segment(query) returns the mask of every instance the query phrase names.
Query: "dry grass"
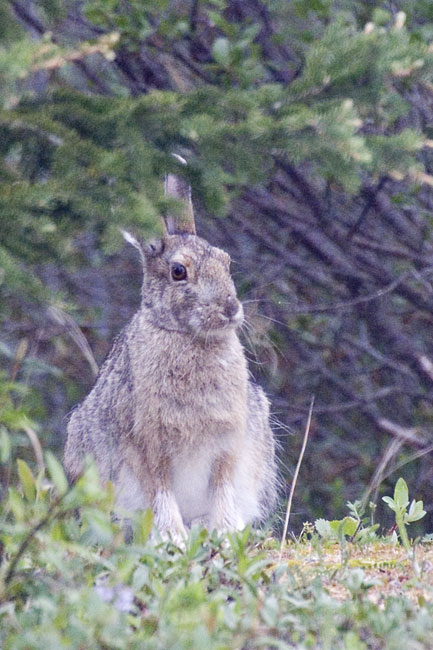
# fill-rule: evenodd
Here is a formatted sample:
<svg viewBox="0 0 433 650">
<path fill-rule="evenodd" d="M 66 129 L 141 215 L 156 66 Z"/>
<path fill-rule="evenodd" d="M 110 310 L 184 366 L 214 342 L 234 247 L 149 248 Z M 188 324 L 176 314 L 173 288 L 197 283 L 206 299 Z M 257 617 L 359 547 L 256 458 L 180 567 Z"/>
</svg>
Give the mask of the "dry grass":
<svg viewBox="0 0 433 650">
<path fill-rule="evenodd" d="M 287 562 L 294 573 L 304 581 L 319 577 L 330 595 L 341 600 L 349 597 L 350 593 L 343 580 L 349 569 L 358 568 L 363 570 L 367 581 L 372 584 L 367 591 L 369 598 L 378 603 L 390 596 L 405 596 L 415 603 L 422 604 L 433 599 L 433 544 L 419 544 L 416 549 L 416 558 L 421 572 L 418 578 L 415 573 L 411 561 L 402 547 L 382 542 L 376 542 L 364 547 L 347 543 L 344 552 L 338 543 L 318 546 L 308 543 L 288 543 L 282 554 L 275 552 L 275 562 Z"/>
</svg>

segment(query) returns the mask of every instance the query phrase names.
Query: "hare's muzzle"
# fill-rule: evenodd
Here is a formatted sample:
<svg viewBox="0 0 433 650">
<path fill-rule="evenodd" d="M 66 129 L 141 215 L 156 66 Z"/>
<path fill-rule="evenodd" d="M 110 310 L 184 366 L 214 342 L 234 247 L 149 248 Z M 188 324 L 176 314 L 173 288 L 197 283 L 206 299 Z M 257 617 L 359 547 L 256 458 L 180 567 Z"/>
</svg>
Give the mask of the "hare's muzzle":
<svg viewBox="0 0 433 650">
<path fill-rule="evenodd" d="M 243 307 L 236 297 L 231 295 L 222 301 L 207 303 L 202 303 L 196 306 L 189 319 L 189 326 L 196 335 L 202 334 L 207 338 L 214 336 L 218 337 L 228 330 L 236 329 L 242 324 L 244 317 Z"/>
<path fill-rule="evenodd" d="M 237 298 L 230 295 L 227 298 L 223 308 L 223 315 L 231 325 L 238 327 L 242 322 L 244 318 L 243 308 L 242 305 Z"/>
<path fill-rule="evenodd" d="M 231 320 L 231 319 L 235 317 L 240 308 L 240 304 L 238 300 L 232 296 L 228 296 L 226 300 L 226 302 L 224 306 L 224 315 Z"/>
</svg>

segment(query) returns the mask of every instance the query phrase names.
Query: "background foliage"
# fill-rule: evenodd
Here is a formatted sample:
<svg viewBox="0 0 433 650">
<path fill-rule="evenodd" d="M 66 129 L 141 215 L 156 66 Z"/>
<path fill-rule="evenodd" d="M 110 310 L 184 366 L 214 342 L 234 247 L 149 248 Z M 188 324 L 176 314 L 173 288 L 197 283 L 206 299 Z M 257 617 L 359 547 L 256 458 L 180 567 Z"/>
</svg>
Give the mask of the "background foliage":
<svg viewBox="0 0 433 650">
<path fill-rule="evenodd" d="M 41 459 L 37 441 L 61 455 L 65 415 L 91 386 L 96 368 L 138 303 L 141 274 L 135 254 L 122 246 L 119 225 L 148 237 L 158 231 L 158 215 L 163 206 L 162 179 L 174 150 L 186 157 L 196 205 L 199 233 L 231 252 L 235 278 L 249 318 L 244 335 L 252 371 L 271 396 L 281 448 L 282 472 L 290 479 L 312 393 L 317 396 L 312 431 L 293 518 L 295 529 L 315 516 L 341 516 L 345 500 L 358 498 L 369 485 L 372 495 L 386 487 L 381 477 L 400 464 L 412 491 L 428 505 L 432 500 L 433 341 L 432 218 L 433 8 L 425 0 L 386 2 L 247 0 L 88 0 L 84 2 L 48 0 L 4 1 L 0 9 L 0 211 L 1 425 L 0 440 L 5 448 L 7 430 L 21 457 Z M 1 484 L 10 480 L 5 468 Z"/>
</svg>

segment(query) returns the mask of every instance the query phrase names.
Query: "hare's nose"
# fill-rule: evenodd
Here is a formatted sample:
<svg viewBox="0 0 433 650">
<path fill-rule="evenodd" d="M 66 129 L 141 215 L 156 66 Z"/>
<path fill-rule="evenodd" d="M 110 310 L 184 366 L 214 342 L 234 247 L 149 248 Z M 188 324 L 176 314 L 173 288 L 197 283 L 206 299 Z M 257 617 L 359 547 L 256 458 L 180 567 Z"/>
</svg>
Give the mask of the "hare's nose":
<svg viewBox="0 0 433 650">
<path fill-rule="evenodd" d="M 239 311 L 240 305 L 237 299 L 232 296 L 228 296 L 225 303 L 224 310 L 224 315 L 230 319 L 234 317 L 237 313 Z"/>
</svg>

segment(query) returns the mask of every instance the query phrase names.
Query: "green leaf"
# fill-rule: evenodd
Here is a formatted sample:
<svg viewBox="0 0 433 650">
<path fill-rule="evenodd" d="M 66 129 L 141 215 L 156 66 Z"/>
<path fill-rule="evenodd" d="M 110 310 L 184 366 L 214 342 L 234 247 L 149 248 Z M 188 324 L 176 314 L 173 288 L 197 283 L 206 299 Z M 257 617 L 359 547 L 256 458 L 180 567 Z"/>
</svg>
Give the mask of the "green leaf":
<svg viewBox="0 0 433 650">
<path fill-rule="evenodd" d="M 395 512 L 397 511 L 397 506 L 393 498 L 388 496 L 383 496 L 382 499 L 391 509 L 392 510 Z"/>
<path fill-rule="evenodd" d="M 13 512 L 14 516 L 17 521 L 23 521 L 26 513 L 24 504 L 23 499 L 21 495 L 18 490 L 13 487 L 9 488 L 8 501 L 8 508 Z"/>
<path fill-rule="evenodd" d="M 111 543 L 114 533 L 114 528 L 109 515 L 95 508 L 83 508 L 81 512 L 83 520 L 86 524 L 86 530 L 81 541 L 83 543 L 92 544 L 99 543 L 105 545 Z"/>
<path fill-rule="evenodd" d="M 372 16 L 372 21 L 377 25 L 385 25 L 392 20 L 392 14 L 388 11 L 380 7 L 376 7 L 373 11 Z"/>
<path fill-rule="evenodd" d="M 138 513 L 134 529 L 134 540 L 136 544 L 144 544 L 148 541 L 150 534 L 152 530 L 154 517 L 152 512 L 150 508 L 148 508 L 143 512 Z"/>
<path fill-rule="evenodd" d="M 45 455 L 46 464 L 51 478 L 59 494 L 59 495 L 63 495 L 67 492 L 68 488 L 68 482 L 65 473 L 61 464 L 56 458 L 52 452 L 48 451 Z"/>
<path fill-rule="evenodd" d="M 397 482 L 395 487 L 394 494 L 394 500 L 396 504 L 400 509 L 405 510 L 409 503 L 408 487 L 404 479 L 400 477 Z"/>
<path fill-rule="evenodd" d="M 148 582 L 149 578 L 149 574 L 150 572 L 148 567 L 144 565 L 140 565 L 134 570 L 132 581 L 132 585 L 135 591 L 141 590 L 144 585 Z"/>
<path fill-rule="evenodd" d="M 420 520 L 425 516 L 426 512 L 423 508 L 423 501 L 417 501 L 413 500 L 410 506 L 409 511 L 404 517 L 405 523 L 409 523 Z"/>
<path fill-rule="evenodd" d="M 330 527 L 337 537 L 340 532 L 345 535 L 350 537 L 354 535 L 358 526 L 358 521 L 351 517 L 347 516 L 342 520 L 334 520 L 329 522 Z"/>
<path fill-rule="evenodd" d="M 212 55 L 216 62 L 223 66 L 227 66 L 230 65 L 231 58 L 230 53 L 230 44 L 227 38 L 223 37 L 218 37 L 214 42 L 212 46 Z"/>
<path fill-rule="evenodd" d="M 6 429 L 2 428 L 0 431 L 0 463 L 6 463 L 9 461 L 11 453 L 11 442 L 10 437 Z"/>
<path fill-rule="evenodd" d="M 62 525 L 61 521 L 58 520 L 54 522 L 54 523 L 51 530 L 51 536 L 54 541 L 60 541 L 64 540 L 64 537 Z"/>
<path fill-rule="evenodd" d="M 345 634 L 344 639 L 344 646 L 345 650 L 366 650 L 367 648 L 366 644 L 360 639 L 358 634 L 354 631 L 351 630 Z"/>
<path fill-rule="evenodd" d="M 17 459 L 18 473 L 25 497 L 27 501 L 34 502 L 36 494 L 35 479 L 29 467 L 26 462 L 21 459 Z"/>
<path fill-rule="evenodd" d="M 334 538 L 335 535 L 332 529 L 329 521 L 324 519 L 317 519 L 315 522 L 315 527 L 320 536 L 326 539 Z"/>
</svg>

